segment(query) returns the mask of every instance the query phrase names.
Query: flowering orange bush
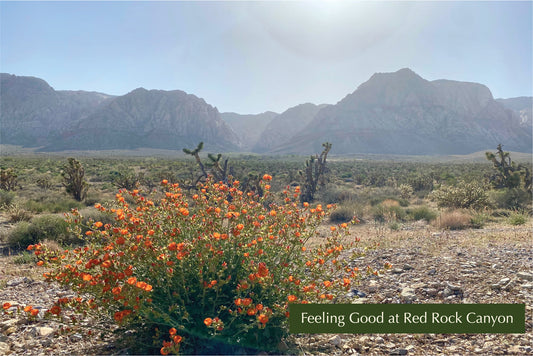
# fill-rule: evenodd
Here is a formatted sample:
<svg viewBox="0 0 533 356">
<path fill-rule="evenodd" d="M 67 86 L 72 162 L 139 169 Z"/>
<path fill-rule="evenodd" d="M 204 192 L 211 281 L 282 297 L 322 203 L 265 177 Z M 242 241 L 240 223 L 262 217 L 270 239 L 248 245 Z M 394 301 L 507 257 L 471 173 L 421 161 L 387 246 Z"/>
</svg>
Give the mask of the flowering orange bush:
<svg viewBox="0 0 533 356">
<path fill-rule="evenodd" d="M 342 299 L 358 274 L 357 268 L 351 269 L 342 259 L 345 247 L 339 242 L 349 233 L 346 223 L 329 229 L 329 237 L 323 239 L 323 244 L 311 249 L 305 243 L 317 233 L 317 229 L 332 208 L 305 204 L 301 209 L 298 202 L 299 188 L 286 189 L 277 200 L 269 191 L 271 176 L 264 174 L 262 184 L 264 194 L 260 196 L 240 191 L 238 180 L 229 185 L 209 180 L 191 194 L 182 191 L 178 184 L 162 181 L 162 196 L 154 202 L 138 190 L 118 192 L 113 208 L 96 204 L 95 208 L 114 215 L 115 223 L 111 225 L 92 221 L 87 231 L 82 233 L 81 216 L 75 210 L 69 217 L 74 231 L 87 242 L 84 246 L 60 252 L 48 251 L 40 245 L 30 246 L 48 270 L 45 274 L 46 280 L 68 286 L 78 293 L 76 298 L 58 300 L 49 313 L 60 317 L 66 311 L 84 314 L 91 313 L 114 320 L 120 327 L 139 333 L 149 333 L 158 343 L 156 350 L 162 354 L 177 353 L 181 350 L 190 353 L 203 353 L 209 349 L 220 352 L 228 345 L 273 350 L 288 333 L 288 303 L 328 302 Z M 279 200 L 279 204 L 265 202 Z"/>
</svg>

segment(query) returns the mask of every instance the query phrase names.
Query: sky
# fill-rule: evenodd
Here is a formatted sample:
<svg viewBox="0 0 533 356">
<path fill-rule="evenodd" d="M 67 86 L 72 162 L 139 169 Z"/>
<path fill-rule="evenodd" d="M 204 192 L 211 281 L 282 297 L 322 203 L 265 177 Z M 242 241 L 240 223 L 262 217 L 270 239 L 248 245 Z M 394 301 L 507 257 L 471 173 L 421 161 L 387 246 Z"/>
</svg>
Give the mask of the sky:
<svg viewBox="0 0 533 356">
<path fill-rule="evenodd" d="M 0 71 L 21 76 L 32 76 L 44 79 L 56 90 L 83 90 L 123 95 L 137 88 L 172 90 L 178 89 L 202 98 L 221 112 L 252 114 L 268 111 L 282 112 L 301 103 L 335 104 L 377 72 L 393 72 L 408 67 L 427 80 L 446 79 L 480 83 L 488 86 L 496 99 L 533 95 L 532 1 L 489 1 L 441 1 L 356 1 L 322 0 L 318 1 L 182 1 L 147 2 L 137 1 L 103 2 L 95 1 L 19 2 L 0 1 Z"/>
</svg>

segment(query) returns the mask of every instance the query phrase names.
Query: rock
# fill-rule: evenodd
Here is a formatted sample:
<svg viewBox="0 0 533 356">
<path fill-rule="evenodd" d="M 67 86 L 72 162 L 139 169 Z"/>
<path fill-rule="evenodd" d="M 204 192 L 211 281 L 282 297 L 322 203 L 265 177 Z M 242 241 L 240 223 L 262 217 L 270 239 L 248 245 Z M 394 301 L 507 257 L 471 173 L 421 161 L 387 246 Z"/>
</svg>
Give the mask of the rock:
<svg viewBox="0 0 533 356">
<path fill-rule="evenodd" d="M 499 286 L 503 286 L 507 284 L 511 281 L 511 279 L 506 277 L 507 278 L 503 278 L 497 283 Z"/>
<path fill-rule="evenodd" d="M 375 280 L 371 280 L 368 285 L 367 287 L 367 291 L 370 293 L 373 293 L 377 291 L 379 285 L 378 284 Z"/>
<path fill-rule="evenodd" d="M 383 337 L 379 336 L 375 338 L 374 341 L 375 343 L 379 344 L 383 344 L 385 342 Z"/>
<path fill-rule="evenodd" d="M 430 275 L 435 275 L 437 271 L 436 270 L 435 268 L 432 268 L 428 270 L 427 274 Z"/>
<path fill-rule="evenodd" d="M 8 336 L 17 332 L 17 328 L 15 326 L 11 326 L 7 328 L 4 332 L 4 334 Z"/>
<path fill-rule="evenodd" d="M 11 280 L 6 283 L 6 286 L 11 287 L 17 286 L 24 283 L 31 283 L 32 281 L 33 280 L 27 277 L 18 277 Z"/>
<path fill-rule="evenodd" d="M 392 350 L 390 353 L 390 355 L 406 355 L 408 354 L 408 350 L 407 350 L 403 348 L 397 348 L 399 349 Z"/>
<path fill-rule="evenodd" d="M 50 335 L 55 331 L 53 328 L 44 326 L 46 327 L 37 327 L 35 328 L 35 332 L 36 336 L 46 337 Z"/>
<path fill-rule="evenodd" d="M 438 290 L 434 288 L 428 288 L 423 290 L 425 291 L 425 292 L 428 296 L 433 297 L 437 296 L 438 292 Z"/>
<path fill-rule="evenodd" d="M 338 335 L 336 335 L 332 337 L 327 341 L 331 344 L 337 347 L 341 347 L 342 341 L 341 337 Z"/>
<path fill-rule="evenodd" d="M 526 271 L 521 271 L 516 274 L 517 278 L 528 281 L 533 281 L 533 273 L 525 272 Z"/>
<path fill-rule="evenodd" d="M 404 270 L 411 270 L 415 268 L 413 267 L 412 266 L 408 264 L 404 264 L 403 269 Z"/>
<path fill-rule="evenodd" d="M 404 270 L 399 268 L 395 268 L 390 271 L 394 274 L 400 274 L 404 272 Z"/>
<path fill-rule="evenodd" d="M 445 288 L 443 292 L 443 297 L 458 296 L 462 297 L 463 295 L 463 291 L 461 287 L 459 286 L 448 283 L 447 283 Z"/>
<path fill-rule="evenodd" d="M 5 355 L 7 355 L 10 350 L 10 348 L 9 344 L 4 342 L 0 342 L 0 354 Z"/>
<path fill-rule="evenodd" d="M 417 299 L 414 288 L 406 287 L 404 288 L 403 288 L 400 294 L 400 298 L 403 299 L 401 300 L 407 303 L 410 303 Z"/>
<path fill-rule="evenodd" d="M 521 288 L 528 289 L 533 289 L 533 283 L 524 283 L 526 284 L 522 284 L 521 287 Z"/>
</svg>

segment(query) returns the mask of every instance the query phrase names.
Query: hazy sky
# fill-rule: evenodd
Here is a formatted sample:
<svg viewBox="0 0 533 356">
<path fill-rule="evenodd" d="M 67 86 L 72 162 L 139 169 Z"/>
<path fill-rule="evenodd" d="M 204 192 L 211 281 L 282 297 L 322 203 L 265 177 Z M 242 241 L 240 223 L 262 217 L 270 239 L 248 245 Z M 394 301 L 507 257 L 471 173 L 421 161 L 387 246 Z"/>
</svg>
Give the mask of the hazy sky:
<svg viewBox="0 0 533 356">
<path fill-rule="evenodd" d="M 495 97 L 532 96 L 532 88 L 532 2 L 454 2 L 418 2 L 380 1 L 366 2 L 324 0 L 314 1 L 123 2 L 0 2 L 0 71 L 18 75 L 41 77 L 57 90 L 87 90 L 122 95 L 136 88 L 173 90 L 179 89 L 203 98 L 222 112 L 257 113 L 269 110 L 280 112 L 301 103 L 336 103 L 377 72 L 393 72 L 407 66 L 427 80 L 449 79 L 482 83 L 488 86 Z"/>
</svg>

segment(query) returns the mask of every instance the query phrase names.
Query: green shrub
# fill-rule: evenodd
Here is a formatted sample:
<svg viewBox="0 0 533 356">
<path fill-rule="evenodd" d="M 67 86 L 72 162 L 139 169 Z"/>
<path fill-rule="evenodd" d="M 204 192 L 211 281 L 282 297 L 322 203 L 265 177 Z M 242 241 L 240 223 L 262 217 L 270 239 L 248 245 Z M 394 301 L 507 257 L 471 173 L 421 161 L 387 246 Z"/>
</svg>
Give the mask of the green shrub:
<svg viewBox="0 0 533 356">
<path fill-rule="evenodd" d="M 397 200 L 387 199 L 381 203 L 377 205 L 372 208 L 372 215 L 375 221 L 384 222 L 404 221 L 407 215 L 405 211 Z"/>
<path fill-rule="evenodd" d="M 433 220 L 437 217 L 437 213 L 432 210 L 426 206 L 423 206 L 412 209 L 409 213 L 410 218 L 415 221 L 424 220 L 428 222 L 432 221 Z"/>
<path fill-rule="evenodd" d="M 521 212 L 515 211 L 511 213 L 508 218 L 508 223 L 511 225 L 515 226 L 520 225 L 524 225 L 527 221 L 528 218 L 526 214 L 525 214 Z"/>
<path fill-rule="evenodd" d="M 520 188 L 505 188 L 490 192 L 490 197 L 496 207 L 502 209 L 522 209 L 526 208 L 531 202 L 532 197 L 530 193 Z"/>
<path fill-rule="evenodd" d="M 15 197 L 15 193 L 13 191 L 3 190 L 5 189 L 0 189 L 0 207 L 6 206 L 12 203 Z"/>
<path fill-rule="evenodd" d="M 31 213 L 17 204 L 10 204 L 6 209 L 9 219 L 10 222 L 12 222 L 29 221 L 33 216 Z"/>
<path fill-rule="evenodd" d="M 78 240 L 68 232 L 68 225 L 63 217 L 56 215 L 43 215 L 32 218 L 30 222 L 23 221 L 18 223 L 8 234 L 8 245 L 11 247 L 25 248 L 29 245 L 37 243 L 46 239 L 63 244 L 75 243 Z"/>
<path fill-rule="evenodd" d="M 332 212 L 329 218 L 330 222 L 334 223 L 338 223 L 349 222 L 353 220 L 355 215 L 353 210 L 347 207 L 343 206 L 341 206 Z"/>
<path fill-rule="evenodd" d="M 474 209 L 480 209 L 490 205 L 486 189 L 484 186 L 476 182 L 463 182 L 456 186 L 444 186 L 432 193 L 432 197 L 437 203 L 439 207 Z"/>
</svg>

